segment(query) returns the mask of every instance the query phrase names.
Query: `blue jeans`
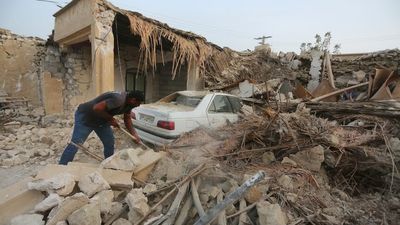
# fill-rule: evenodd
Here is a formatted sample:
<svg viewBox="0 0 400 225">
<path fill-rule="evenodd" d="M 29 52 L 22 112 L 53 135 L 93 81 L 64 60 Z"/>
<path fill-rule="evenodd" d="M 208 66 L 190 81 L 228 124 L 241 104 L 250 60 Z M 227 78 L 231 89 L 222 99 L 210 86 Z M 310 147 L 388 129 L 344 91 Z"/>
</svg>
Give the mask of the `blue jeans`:
<svg viewBox="0 0 400 225">
<path fill-rule="evenodd" d="M 113 155 L 114 151 L 114 142 L 115 142 L 113 133 L 110 125 L 106 124 L 96 127 L 91 127 L 84 124 L 83 118 L 83 114 L 76 111 L 75 114 L 75 122 L 72 136 L 71 141 L 76 144 L 83 144 L 91 132 L 94 131 L 100 139 L 103 144 L 104 150 L 104 157 L 107 158 Z M 68 144 L 63 153 L 60 159 L 59 164 L 66 165 L 72 161 L 78 149 L 77 147 L 71 144 Z"/>
</svg>

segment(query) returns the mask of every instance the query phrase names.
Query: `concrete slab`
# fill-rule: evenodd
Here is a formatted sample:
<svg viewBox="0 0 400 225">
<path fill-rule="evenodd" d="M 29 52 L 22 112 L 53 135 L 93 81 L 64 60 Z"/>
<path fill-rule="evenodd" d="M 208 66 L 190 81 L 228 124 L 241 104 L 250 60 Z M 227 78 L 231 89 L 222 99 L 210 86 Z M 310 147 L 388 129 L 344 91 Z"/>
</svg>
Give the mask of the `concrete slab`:
<svg viewBox="0 0 400 225">
<path fill-rule="evenodd" d="M 133 183 L 131 179 L 132 173 L 124 171 L 120 171 L 108 169 L 104 169 L 93 167 L 93 164 L 77 163 L 70 164 L 66 166 L 64 165 L 51 164 L 47 165 L 44 169 L 40 170 L 37 175 L 34 179 L 45 179 L 50 178 L 60 173 L 66 172 L 71 174 L 75 176 L 78 182 L 81 177 L 96 171 L 100 173 L 104 179 L 108 182 L 113 189 L 120 189 L 131 188 L 133 187 Z"/>
<path fill-rule="evenodd" d="M 23 214 L 33 209 L 35 205 L 42 201 L 45 197 L 41 192 L 34 190 L 28 190 L 28 183 L 33 180 L 30 176 L 10 186 L 5 188 L 0 191 L 0 225 L 5 225 L 9 223 L 12 218 L 18 215 Z"/>
</svg>

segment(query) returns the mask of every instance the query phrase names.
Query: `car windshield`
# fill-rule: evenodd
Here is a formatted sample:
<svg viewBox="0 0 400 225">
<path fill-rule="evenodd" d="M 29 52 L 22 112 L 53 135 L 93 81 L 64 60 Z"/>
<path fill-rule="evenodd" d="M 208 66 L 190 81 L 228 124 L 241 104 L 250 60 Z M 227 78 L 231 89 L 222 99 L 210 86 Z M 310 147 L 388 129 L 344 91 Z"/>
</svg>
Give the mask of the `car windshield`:
<svg viewBox="0 0 400 225">
<path fill-rule="evenodd" d="M 173 103 L 177 105 L 182 105 L 195 108 L 200 102 L 204 96 L 189 96 L 178 94 L 177 93 L 176 98 L 175 98 L 171 100 L 171 103 Z"/>
</svg>

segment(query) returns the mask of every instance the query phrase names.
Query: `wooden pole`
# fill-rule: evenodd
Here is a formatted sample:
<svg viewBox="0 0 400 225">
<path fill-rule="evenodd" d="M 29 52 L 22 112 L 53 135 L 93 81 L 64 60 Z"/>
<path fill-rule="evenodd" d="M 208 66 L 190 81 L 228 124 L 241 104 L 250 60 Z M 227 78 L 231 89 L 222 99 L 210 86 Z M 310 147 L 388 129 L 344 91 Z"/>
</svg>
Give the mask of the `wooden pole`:
<svg viewBox="0 0 400 225">
<path fill-rule="evenodd" d="M 102 157 L 92 152 L 80 144 L 75 143 L 71 141 L 70 144 L 71 144 L 80 149 L 87 155 L 90 156 L 95 159 L 101 162 L 103 159 Z"/>
<path fill-rule="evenodd" d="M 119 128 L 120 130 L 131 138 L 135 141 L 137 141 L 136 137 L 135 137 L 126 130 L 122 128 Z M 138 143 L 148 149 L 153 149 L 151 148 L 142 142 Z"/>
<path fill-rule="evenodd" d="M 184 225 L 186 220 L 187 220 L 189 213 L 190 209 L 191 209 L 193 204 L 193 200 L 191 196 L 189 195 L 188 194 L 185 200 L 181 210 L 178 217 L 177 218 L 175 222 L 175 225 Z"/>
<path fill-rule="evenodd" d="M 224 210 L 223 208 L 222 212 L 220 212 L 218 216 L 217 223 L 219 225 L 227 225 L 227 221 L 225 208 Z M 223 198 L 223 193 L 222 189 L 219 189 L 219 192 L 217 196 L 217 204 L 220 204 L 222 202 Z"/>
<path fill-rule="evenodd" d="M 198 190 L 197 191 L 197 186 L 194 181 L 192 178 L 191 183 L 191 192 L 194 204 L 198 212 L 200 218 L 201 217 L 205 215 L 205 212 L 203 208 L 199 199 Z"/>
<path fill-rule="evenodd" d="M 350 90 L 360 87 L 365 86 L 369 84 L 369 82 L 365 82 L 360 84 L 359 84 L 349 87 L 345 88 L 335 91 L 332 92 L 315 98 L 310 100 L 312 101 L 310 102 L 317 102 L 323 99 L 339 94 L 344 92 Z"/>
<path fill-rule="evenodd" d="M 188 187 L 190 182 L 188 181 L 185 183 L 179 188 L 178 193 L 176 197 L 170 207 L 170 208 L 166 214 L 167 219 L 161 224 L 163 225 L 173 225 L 174 223 L 179 210 L 179 206 L 180 206 L 182 201 L 184 197 L 187 192 Z M 153 224 L 156 225 L 157 223 Z"/>
<path fill-rule="evenodd" d="M 265 172 L 261 171 L 257 173 L 248 180 L 245 182 L 238 188 L 233 192 L 227 195 L 225 199 L 207 212 L 207 214 L 199 218 L 194 225 L 206 225 L 216 218 L 224 209 L 241 198 L 248 190 L 260 181 L 265 177 Z"/>
</svg>

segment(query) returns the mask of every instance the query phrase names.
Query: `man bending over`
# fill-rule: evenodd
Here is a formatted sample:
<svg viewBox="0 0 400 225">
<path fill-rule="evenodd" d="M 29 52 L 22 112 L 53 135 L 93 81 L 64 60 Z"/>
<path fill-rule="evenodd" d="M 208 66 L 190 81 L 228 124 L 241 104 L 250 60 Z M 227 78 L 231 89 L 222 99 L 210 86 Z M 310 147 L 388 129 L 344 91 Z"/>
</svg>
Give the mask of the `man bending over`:
<svg viewBox="0 0 400 225">
<path fill-rule="evenodd" d="M 111 126 L 119 128 L 117 120 L 112 116 L 124 114 L 124 122 L 127 129 L 136 139 L 135 143 L 140 144 L 140 139 L 132 125 L 130 113 L 133 108 L 139 106 L 144 100 L 144 96 L 142 92 L 136 91 L 132 91 L 130 92 L 107 92 L 86 103 L 80 104 L 75 113 L 75 122 L 73 131 L 71 141 L 65 149 L 58 164 L 65 165 L 72 161 L 77 151 L 77 145 L 80 145 L 84 143 L 91 132 L 94 131 L 100 139 L 103 144 L 104 150 L 104 157 L 107 158 L 113 155 L 114 151 L 114 135 Z"/>
</svg>

